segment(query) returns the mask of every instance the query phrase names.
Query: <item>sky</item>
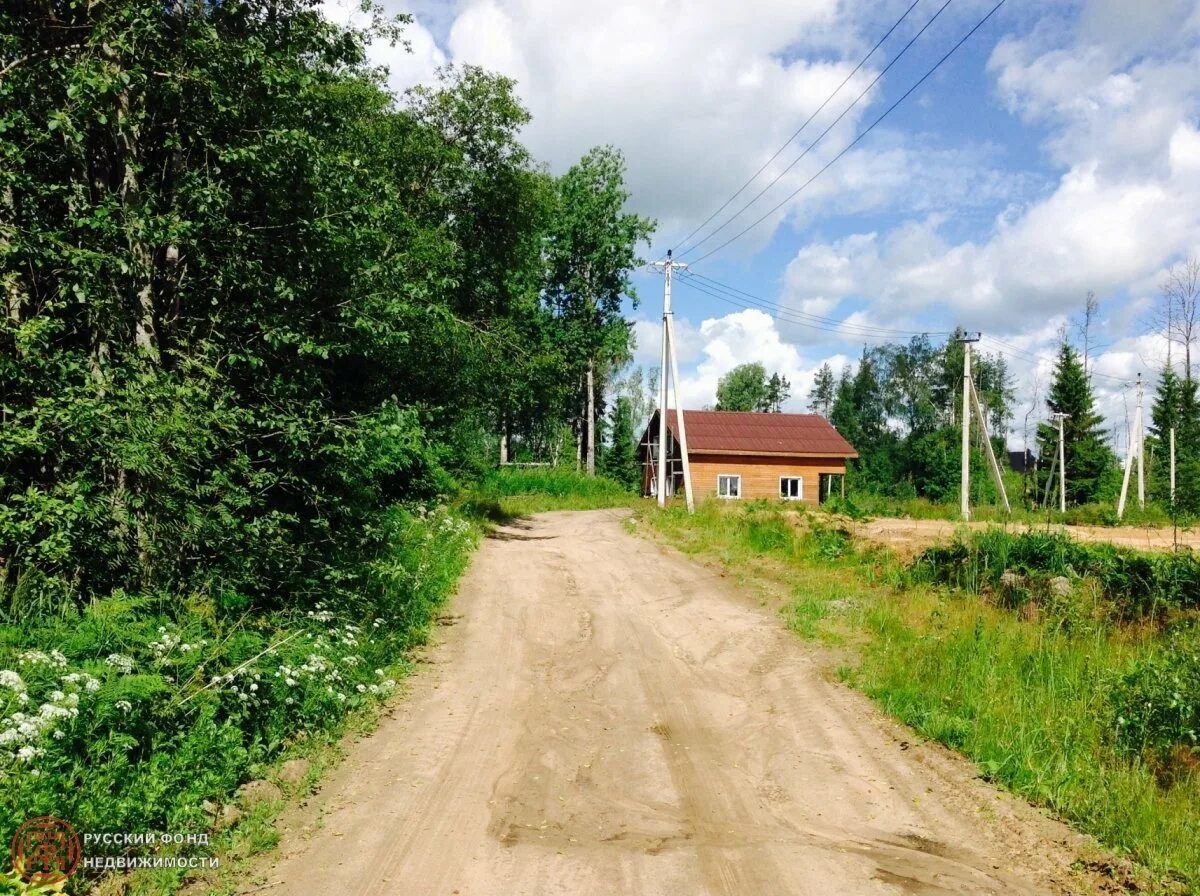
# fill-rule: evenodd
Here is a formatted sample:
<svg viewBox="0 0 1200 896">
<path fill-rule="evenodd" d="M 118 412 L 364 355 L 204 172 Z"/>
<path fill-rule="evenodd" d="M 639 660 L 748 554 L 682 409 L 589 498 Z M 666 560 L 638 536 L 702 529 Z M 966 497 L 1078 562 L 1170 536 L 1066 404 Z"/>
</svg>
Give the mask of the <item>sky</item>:
<svg viewBox="0 0 1200 896">
<path fill-rule="evenodd" d="M 992 9 L 996 0 L 694 0 L 686 4 L 649 0 L 382 0 L 387 11 L 411 13 L 408 48 L 376 43 L 371 52 L 396 92 L 433 79 L 437 67 L 449 62 L 479 65 L 512 77 L 533 118 L 523 137 L 533 154 L 560 174 L 595 145 L 613 144 L 626 154 L 631 210 L 657 220 L 657 232 L 644 257 L 661 259 L 669 248 L 691 268 L 675 279 L 674 306 L 684 407 L 711 405 L 719 376 L 741 363 L 757 361 L 791 379 L 793 395 L 784 410 L 804 411 L 816 368 L 853 365 L 865 346 L 919 332 L 981 331 L 983 351 L 1005 353 L 1017 376 L 1018 400 L 1010 446 L 1023 444 L 1025 421 L 1042 418 L 1055 350 L 1063 328 L 1073 337 L 1089 290 L 1100 302 L 1093 343 L 1094 383 L 1116 447 L 1123 451 L 1139 372 L 1150 390 L 1166 358 L 1166 343 L 1151 326 L 1168 267 L 1200 249 L 1200 0 L 1008 0 L 917 87 L 913 86 Z M 636 274 L 635 363 L 658 366 L 663 276 L 647 269 Z M 764 165 L 763 173 L 689 242 L 686 238 Z M 718 234 L 692 248 L 777 177 L 777 182 Z M 325 0 L 333 18 L 351 19 L 353 0 Z M 903 100 L 852 147 L 847 146 L 899 100 Z M 856 72 L 868 52 L 895 25 L 893 32 Z"/>
</svg>

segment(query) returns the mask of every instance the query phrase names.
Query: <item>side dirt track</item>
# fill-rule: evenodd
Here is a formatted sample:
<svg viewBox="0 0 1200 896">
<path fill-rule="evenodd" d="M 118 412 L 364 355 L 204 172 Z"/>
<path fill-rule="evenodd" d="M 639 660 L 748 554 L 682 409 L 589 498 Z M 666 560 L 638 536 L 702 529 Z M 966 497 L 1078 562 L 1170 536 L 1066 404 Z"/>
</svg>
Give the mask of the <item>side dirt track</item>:
<svg viewBox="0 0 1200 896">
<path fill-rule="evenodd" d="M 777 616 L 729 588 L 719 574 L 623 531 L 621 511 L 545 514 L 496 531 L 481 549 L 449 609 L 448 622 L 408 694 L 374 734 L 356 744 L 310 805 L 287 817 L 279 862 L 256 881 L 271 896 L 605 894 L 740 894 L 1025 894 L 1089 892 L 1069 867 L 1090 842 L 979 780 L 970 764 L 934 746 L 910 742 L 911 735 L 876 712 L 864 697 L 826 679 L 827 658 L 786 631 Z"/>
<path fill-rule="evenodd" d="M 848 522 L 848 526 L 859 539 L 893 548 L 902 554 L 915 554 L 935 544 L 949 541 L 962 529 L 980 530 L 1000 525 L 994 522 L 965 522 L 929 519 L 876 518 L 862 523 Z M 1118 546 L 1149 551 L 1169 551 L 1176 545 L 1200 550 L 1200 531 L 1180 528 L 1177 532 L 1170 528 L 1125 526 L 1113 527 L 1066 525 L 1051 525 L 1050 531 L 1062 532 L 1079 541 L 1108 542 Z M 1028 526 L 1021 524 L 1010 524 L 1008 529 L 1019 532 L 1029 529 L 1046 530 L 1046 525 Z"/>
</svg>

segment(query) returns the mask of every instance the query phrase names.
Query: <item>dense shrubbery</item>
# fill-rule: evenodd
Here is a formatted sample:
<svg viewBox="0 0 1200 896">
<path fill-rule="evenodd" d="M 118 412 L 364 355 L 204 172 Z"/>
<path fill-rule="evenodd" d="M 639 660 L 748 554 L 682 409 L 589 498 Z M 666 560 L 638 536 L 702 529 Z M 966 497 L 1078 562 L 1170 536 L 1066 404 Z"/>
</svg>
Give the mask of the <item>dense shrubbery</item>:
<svg viewBox="0 0 1200 896">
<path fill-rule="evenodd" d="M 111 592 L 196 594 L 266 608 L 320 599 L 332 585 L 353 590 L 361 570 L 382 549 L 380 515 L 394 501 L 420 501 L 446 491 L 454 477 L 477 476 L 494 455 L 499 430 L 530 443 L 532 430 L 587 434 L 580 412 L 590 384 L 599 394 L 631 343 L 620 305 L 651 222 L 623 212 L 623 159 L 614 149 L 598 148 L 558 179 L 532 160 L 518 137 L 528 118 L 509 80 L 471 68 L 446 70 L 439 84 L 393 98 L 365 62 L 364 41 L 398 36 L 393 24 L 351 32 L 325 21 L 315 0 L 251 0 L 234 4 L 135 3 L 6 6 L 0 17 L 0 110 L 0 508 L 0 614 L 60 613 Z"/>
<path fill-rule="evenodd" d="M 1168 778 L 1179 773 L 1181 767 L 1188 771 L 1200 770 L 1200 626 L 1190 625 L 1173 634 L 1163 649 L 1137 662 L 1119 681 L 1112 696 L 1118 742 L 1130 753 L 1144 757 Z"/>
<path fill-rule="evenodd" d="M 475 535 L 470 523 L 441 511 L 411 513 L 392 511 L 385 520 L 390 550 L 371 564 L 362 588 L 301 609 L 235 616 L 223 614 L 211 601 L 115 594 L 56 620 L 41 619 L 0 628 L 0 770 L 0 822 L 9 830 L 26 817 L 50 813 L 69 819 L 81 830 L 204 830 L 214 822 L 201 806 L 206 801 L 223 802 L 234 788 L 295 741 L 335 730 L 348 710 L 387 696 L 395 686 L 396 663 L 425 635 L 434 611 L 460 574 Z"/>
<path fill-rule="evenodd" d="M 1003 576 L 1015 573 L 1027 578 L 1066 577 L 1073 580 L 1086 579 L 1095 582 L 1102 596 L 1124 616 L 1142 616 L 1171 608 L 1188 609 L 1200 608 L 1200 557 L 1188 550 L 1171 553 L 1143 553 L 1102 542 L 1086 543 L 1075 541 L 1060 532 L 1031 530 L 1014 534 L 995 528 L 957 539 L 953 544 L 929 548 L 915 560 L 911 571 L 917 578 L 977 592 L 983 589 L 1001 590 Z"/>
</svg>

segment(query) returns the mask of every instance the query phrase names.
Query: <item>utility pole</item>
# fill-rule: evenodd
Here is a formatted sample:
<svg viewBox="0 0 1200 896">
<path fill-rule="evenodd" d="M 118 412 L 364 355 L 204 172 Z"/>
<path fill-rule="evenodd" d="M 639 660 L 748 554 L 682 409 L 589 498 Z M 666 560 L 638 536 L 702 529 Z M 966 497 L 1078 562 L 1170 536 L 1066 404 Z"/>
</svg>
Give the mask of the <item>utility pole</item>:
<svg viewBox="0 0 1200 896">
<path fill-rule="evenodd" d="M 671 304 L 672 273 L 674 269 L 687 269 L 687 264 L 673 261 L 672 250 L 668 250 L 666 261 L 652 263 L 653 268 L 662 268 L 664 275 L 663 329 L 660 372 L 659 417 L 659 451 L 657 475 L 657 502 L 660 507 L 665 506 L 667 471 L 667 425 L 668 371 L 674 399 L 680 446 L 686 505 L 689 513 L 694 512 L 694 499 L 691 479 L 684 414 L 679 393 L 679 376 Z"/>
<path fill-rule="evenodd" d="M 1176 490 L 1176 461 L 1175 438 L 1175 426 L 1169 428 L 1169 491 L 1172 508 L 1174 507 Z"/>
<path fill-rule="evenodd" d="M 960 510 L 964 520 L 970 520 L 970 471 L 969 462 L 970 440 L 970 405 L 972 389 L 971 356 L 971 345 L 980 340 L 980 333 L 972 337 L 965 333 L 958 341 L 964 345 L 964 362 L 962 412 L 961 480 L 960 481 Z"/>
<path fill-rule="evenodd" d="M 1054 414 L 1058 425 L 1058 453 L 1059 475 L 1060 512 L 1065 514 L 1066 508 L 1066 500 L 1065 496 L 1066 484 L 1065 453 L 1065 442 L 1064 421 L 1070 416 L 1064 413 L 1059 412 Z"/>
<path fill-rule="evenodd" d="M 1123 482 L 1117 509 L 1118 520 L 1123 518 L 1133 460 L 1136 454 L 1138 477 L 1138 493 L 1139 507 L 1145 507 L 1144 471 L 1143 455 L 1144 451 L 1143 418 L 1143 384 L 1139 373 L 1137 381 L 1137 401 L 1133 424 L 1130 430 L 1123 478 Z"/>
<path fill-rule="evenodd" d="M 986 426 L 986 419 L 972 378 L 970 382 L 972 400 L 980 432 L 993 481 L 1004 507 L 1006 513 L 1011 513 L 1011 508 L 1007 495 L 1002 476 Z"/>
<path fill-rule="evenodd" d="M 970 431 L 972 410 L 979 429 L 990 472 L 1006 513 L 1012 513 L 1001 473 L 987 430 L 986 418 L 973 381 L 971 366 L 971 345 L 981 339 L 981 333 L 965 334 L 956 340 L 964 345 L 964 358 L 962 426 L 961 489 L 960 503 L 963 520 L 970 520 Z"/>
</svg>

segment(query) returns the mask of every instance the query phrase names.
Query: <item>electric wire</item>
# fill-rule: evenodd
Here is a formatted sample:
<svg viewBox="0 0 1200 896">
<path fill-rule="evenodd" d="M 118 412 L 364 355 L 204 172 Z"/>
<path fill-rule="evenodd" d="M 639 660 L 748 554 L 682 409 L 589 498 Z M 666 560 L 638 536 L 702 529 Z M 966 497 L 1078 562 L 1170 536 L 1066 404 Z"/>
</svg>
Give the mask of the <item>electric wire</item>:
<svg viewBox="0 0 1200 896">
<path fill-rule="evenodd" d="M 832 130 L 874 87 L 881 79 L 905 54 L 950 4 L 954 0 L 945 0 L 941 6 L 921 28 L 842 112 L 790 163 L 745 204 L 718 227 L 697 242 L 681 251 L 681 255 L 693 252 L 727 227 L 753 205 L 826 137 Z"/>
<path fill-rule="evenodd" d="M 864 329 L 859 329 L 857 325 L 844 322 L 840 324 L 826 324 L 794 316 L 782 308 L 773 312 L 768 308 L 749 304 L 745 301 L 711 287 L 691 276 L 681 276 L 675 281 L 689 288 L 737 308 L 760 311 L 777 320 L 816 330 L 850 337 L 876 340 L 884 342 L 895 341 L 896 333 L 879 333 Z M 914 332 L 907 335 L 917 336 L 928 334 Z"/>
<path fill-rule="evenodd" d="M 747 189 L 783 152 L 792 143 L 841 91 L 908 16 L 921 0 L 914 0 L 911 4 L 846 77 L 820 105 L 756 172 L 749 177 L 730 197 L 705 220 L 678 242 L 680 247 L 686 246 L 693 237 L 704 228 Z"/>
<path fill-rule="evenodd" d="M 1053 365 L 1057 364 L 1057 359 L 1015 346 L 996 337 L 984 335 L 983 340 L 993 343 L 997 350 L 1006 353 L 1015 355 L 1028 361 Z M 1093 369 L 1088 371 L 1089 376 L 1101 378 L 1118 384 L 1123 387 L 1128 388 L 1133 382 L 1130 378 L 1101 373 Z M 1092 356 L 1091 360 L 1102 358 L 1104 354 Z"/>
<path fill-rule="evenodd" d="M 954 331 L 908 330 L 851 323 L 847 320 L 814 315 L 784 307 L 737 288 L 708 277 L 688 271 L 679 275 L 676 281 L 696 291 L 743 310 L 759 310 L 778 320 L 816 330 L 850 337 L 872 339 L 882 341 L 894 341 L 897 337 L 952 336 Z M 1055 364 L 1057 359 L 1024 349 L 993 336 L 983 335 L 981 341 L 991 343 L 994 351 L 1031 362 Z M 1105 374 L 1092 370 L 1089 375 L 1110 381 L 1126 389 L 1134 383 L 1130 378 Z"/>
<path fill-rule="evenodd" d="M 817 322 L 845 327 L 849 326 L 862 330 L 895 336 L 936 335 L 951 335 L 951 331 L 912 331 L 866 324 L 852 324 L 844 319 L 832 318 L 791 309 L 701 274 L 689 271 L 685 276 L 697 278 L 713 288 L 717 288 L 725 292 L 740 295 L 758 306 L 769 309 L 777 309 L 785 313 Z"/>
<path fill-rule="evenodd" d="M 822 174 L 845 155 L 862 140 L 930 77 L 971 37 L 1003 6 L 1006 0 L 999 1 L 949 50 L 916 82 L 895 101 L 878 117 L 821 168 L 799 187 L 760 217 L 727 240 L 689 263 L 695 265 L 715 254 L 752 230 L 802 192 Z"/>
</svg>

